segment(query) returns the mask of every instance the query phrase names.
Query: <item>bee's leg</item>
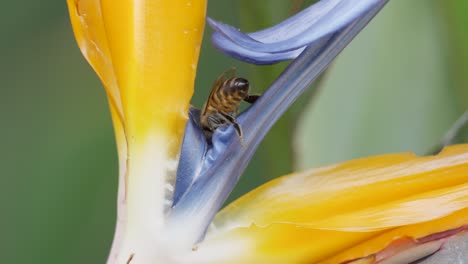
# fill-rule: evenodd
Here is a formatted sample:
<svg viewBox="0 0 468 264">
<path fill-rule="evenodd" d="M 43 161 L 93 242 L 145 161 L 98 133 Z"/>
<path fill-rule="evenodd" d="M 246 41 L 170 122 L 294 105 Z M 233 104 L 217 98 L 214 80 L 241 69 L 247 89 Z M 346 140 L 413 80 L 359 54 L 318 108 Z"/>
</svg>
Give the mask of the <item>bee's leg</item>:
<svg viewBox="0 0 468 264">
<path fill-rule="evenodd" d="M 241 144 L 243 147 L 243 135 L 242 130 L 239 124 L 238 124 L 236 119 L 232 116 L 224 113 L 220 113 L 229 123 L 233 124 L 234 127 L 239 138 Z"/>
<path fill-rule="evenodd" d="M 240 141 L 240 143 L 242 147 L 244 146 L 243 141 L 243 137 L 242 130 L 240 126 L 237 122 L 234 122 L 233 124 L 235 129 Z"/>
<path fill-rule="evenodd" d="M 256 101 L 261 95 L 256 94 L 254 95 L 249 95 L 243 99 L 245 101 L 251 104 L 255 103 Z"/>
</svg>

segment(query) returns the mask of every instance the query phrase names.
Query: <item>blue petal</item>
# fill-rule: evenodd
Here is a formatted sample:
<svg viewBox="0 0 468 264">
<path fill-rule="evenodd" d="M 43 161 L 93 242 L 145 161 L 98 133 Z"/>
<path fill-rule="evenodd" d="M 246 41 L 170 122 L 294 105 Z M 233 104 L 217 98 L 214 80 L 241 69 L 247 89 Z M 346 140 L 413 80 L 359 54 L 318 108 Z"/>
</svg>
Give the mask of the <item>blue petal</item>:
<svg viewBox="0 0 468 264">
<path fill-rule="evenodd" d="M 267 64 L 271 64 L 279 62 L 296 58 L 305 48 L 302 48 L 295 50 L 279 53 L 268 53 L 252 51 L 236 45 L 232 45 L 232 42 L 219 33 L 215 32 L 212 36 L 212 42 L 215 47 L 219 50 L 226 55 L 236 59 L 244 61 L 249 63 L 261 65 Z"/>
<path fill-rule="evenodd" d="M 212 41 L 215 47 L 224 53 L 235 58 L 252 63 L 261 64 L 270 64 L 279 61 L 291 59 L 293 52 L 297 56 L 303 48 L 323 39 L 340 30 L 364 14 L 366 11 L 386 2 L 386 0 L 322 0 L 281 23 L 273 27 L 260 31 L 248 34 L 243 33 L 231 26 L 209 19 L 208 22 L 215 31 L 212 37 Z"/>
<path fill-rule="evenodd" d="M 306 48 L 286 69 L 273 84 L 254 104 L 238 117 L 238 121 L 244 132 L 244 146 L 241 145 L 232 125 L 218 128 L 214 133 L 212 139 L 213 145 L 208 145 L 204 139 L 201 129 L 197 126 L 198 120 L 196 115 L 190 114 L 191 121 L 187 124 L 177 176 L 176 191 L 177 200 L 168 215 L 167 230 L 177 235 L 189 233 L 194 244 L 203 239 L 206 230 L 217 212 L 223 204 L 241 176 L 253 154 L 263 138 L 276 121 L 333 60 L 382 8 L 388 1 L 380 1 L 380 3 L 345 27 L 317 43 Z M 200 150 L 195 150 L 197 143 Z"/>
<path fill-rule="evenodd" d="M 197 123 L 199 119 L 200 111 L 197 109 L 191 107 L 189 110 L 189 120 L 185 129 L 185 136 L 183 140 L 183 147 L 181 150 L 177 172 L 174 194 L 173 201 L 173 205 L 177 203 L 185 192 L 189 189 L 199 174 L 204 163 L 204 157 L 207 150 L 207 146 L 205 136 L 199 132 L 200 129 Z"/>
</svg>

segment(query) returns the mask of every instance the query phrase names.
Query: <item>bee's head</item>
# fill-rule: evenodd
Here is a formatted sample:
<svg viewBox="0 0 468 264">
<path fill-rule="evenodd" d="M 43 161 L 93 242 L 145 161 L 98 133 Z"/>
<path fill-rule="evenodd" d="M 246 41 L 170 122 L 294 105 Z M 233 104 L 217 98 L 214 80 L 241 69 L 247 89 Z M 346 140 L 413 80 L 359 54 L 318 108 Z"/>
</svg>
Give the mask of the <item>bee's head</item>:
<svg viewBox="0 0 468 264">
<path fill-rule="evenodd" d="M 249 90 L 249 81 L 243 78 L 236 78 L 233 86 L 234 86 L 236 90 L 243 94 L 247 94 Z"/>
</svg>

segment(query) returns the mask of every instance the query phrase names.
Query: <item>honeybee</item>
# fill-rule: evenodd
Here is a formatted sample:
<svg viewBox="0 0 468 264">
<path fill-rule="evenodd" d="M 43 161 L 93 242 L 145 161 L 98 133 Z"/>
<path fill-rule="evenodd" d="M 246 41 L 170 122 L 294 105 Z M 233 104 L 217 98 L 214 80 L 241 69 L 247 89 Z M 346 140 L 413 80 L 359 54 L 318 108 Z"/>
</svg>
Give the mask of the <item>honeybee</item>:
<svg viewBox="0 0 468 264">
<path fill-rule="evenodd" d="M 226 125 L 232 124 L 240 140 L 241 144 L 243 143 L 243 135 L 242 130 L 236 119 L 239 112 L 239 106 L 242 101 L 245 101 L 252 104 L 259 98 L 259 95 L 249 95 L 249 90 L 250 86 L 248 80 L 239 77 L 235 77 L 235 68 L 231 68 L 219 76 L 215 81 L 208 99 L 201 111 L 200 120 L 201 127 L 207 139 L 210 141 L 213 133 L 219 127 Z"/>
</svg>

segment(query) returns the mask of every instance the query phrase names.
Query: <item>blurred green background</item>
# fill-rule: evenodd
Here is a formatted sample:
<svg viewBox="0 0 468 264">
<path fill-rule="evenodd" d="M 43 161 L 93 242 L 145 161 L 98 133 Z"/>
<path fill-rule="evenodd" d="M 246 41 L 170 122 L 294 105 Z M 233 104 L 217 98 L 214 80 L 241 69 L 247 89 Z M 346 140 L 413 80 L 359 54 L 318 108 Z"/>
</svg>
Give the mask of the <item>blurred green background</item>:
<svg viewBox="0 0 468 264">
<path fill-rule="evenodd" d="M 81 55 L 75 43 L 68 18 L 65 0 L 23 1 L 3 2 L 4 14 L 0 17 L 1 41 L 1 71 L 0 122 L 1 154 L 0 201 L 1 216 L 0 255 L 3 263 L 104 263 L 111 244 L 115 220 L 117 180 L 117 161 L 112 129 L 104 91 L 98 79 Z M 233 194 L 232 199 L 268 180 L 299 168 L 307 168 L 353 158 L 391 152 L 411 151 L 422 155 L 434 146 L 452 124 L 468 107 L 468 2 L 464 0 L 414 0 L 410 1 L 391 1 L 364 32 L 346 49 L 322 79 L 319 94 L 306 93 L 279 122 L 263 142 Z M 256 30 L 279 21 L 295 11 L 302 1 L 292 0 L 242 1 L 210 1 L 208 13 L 214 18 L 233 24 L 247 31 Z M 225 69 L 236 65 L 240 74 L 250 79 L 255 93 L 266 89 L 286 64 L 274 66 L 250 66 L 224 57 L 211 47 L 209 39 L 205 38 L 200 61 L 193 104 L 200 107 L 208 95 L 212 81 Z M 302 7 L 312 2 L 303 0 Z"/>
</svg>

